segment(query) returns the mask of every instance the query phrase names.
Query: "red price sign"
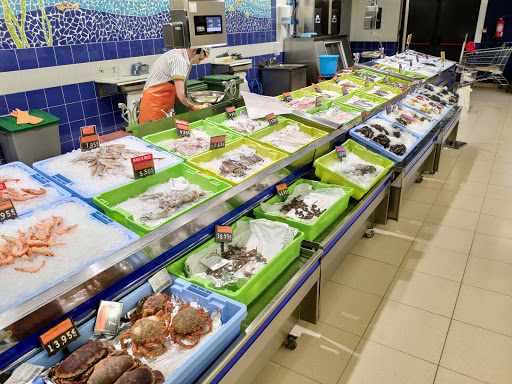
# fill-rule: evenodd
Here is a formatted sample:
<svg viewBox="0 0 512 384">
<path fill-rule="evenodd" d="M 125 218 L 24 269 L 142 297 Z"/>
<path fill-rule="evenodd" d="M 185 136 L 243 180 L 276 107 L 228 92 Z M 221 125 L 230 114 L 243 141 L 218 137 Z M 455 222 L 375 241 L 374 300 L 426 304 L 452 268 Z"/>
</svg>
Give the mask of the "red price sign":
<svg viewBox="0 0 512 384">
<path fill-rule="evenodd" d="M 189 122 L 177 119 L 175 121 L 176 129 L 176 133 L 180 136 L 184 136 L 182 137 L 189 136 L 190 136 L 190 131 Z"/>
<path fill-rule="evenodd" d="M 97 134 L 93 134 L 85 136 L 81 136 L 80 139 L 81 151 L 88 151 L 94 149 L 99 148 L 100 145 L 99 140 L 99 135 L 96 133 Z"/>
<path fill-rule="evenodd" d="M 210 150 L 216 149 L 225 148 L 226 144 L 226 135 L 221 135 L 219 136 L 215 136 L 211 137 L 210 142 Z"/>
<path fill-rule="evenodd" d="M 11 199 L 7 199 L 0 201 L 0 223 L 10 219 L 15 219 L 19 216 L 18 215 L 14 207 Z"/>
<path fill-rule="evenodd" d="M 91 126 L 89 126 L 81 127 L 81 136 L 86 136 L 93 135 L 97 133 L 95 124 Z"/>
<path fill-rule="evenodd" d="M 289 195 L 289 191 L 285 182 L 281 184 L 277 185 L 276 188 L 278 196 L 284 201 Z"/>
<path fill-rule="evenodd" d="M 269 113 L 271 114 L 266 115 L 266 118 L 269 124 L 270 125 L 274 125 L 278 123 L 277 117 L 276 117 L 274 113 Z"/>
<path fill-rule="evenodd" d="M 286 92 L 284 93 L 283 94 L 283 98 L 285 102 L 290 102 L 292 100 L 292 96 L 291 96 L 290 92 Z"/>
<path fill-rule="evenodd" d="M 215 240 L 222 243 L 227 242 L 231 242 L 232 240 L 232 228 L 233 227 L 229 226 L 216 225 L 215 228 Z"/>
<path fill-rule="evenodd" d="M 0 191 L 7 189 L 5 182 L 1 182 L 3 183 L 0 183 Z"/>
<path fill-rule="evenodd" d="M 135 179 L 138 179 L 155 174 L 154 162 L 152 153 L 147 155 L 135 157 L 131 159 Z"/>
<path fill-rule="evenodd" d="M 80 335 L 73 322 L 69 316 L 68 318 L 63 321 L 43 334 L 39 336 L 41 341 L 49 356 L 51 356 L 55 354 L 61 350 L 67 347 L 69 343 L 79 338 Z"/>
<path fill-rule="evenodd" d="M 226 113 L 228 117 L 228 118 L 233 119 L 237 117 L 237 116 L 234 105 L 230 107 L 226 108 Z"/>
</svg>

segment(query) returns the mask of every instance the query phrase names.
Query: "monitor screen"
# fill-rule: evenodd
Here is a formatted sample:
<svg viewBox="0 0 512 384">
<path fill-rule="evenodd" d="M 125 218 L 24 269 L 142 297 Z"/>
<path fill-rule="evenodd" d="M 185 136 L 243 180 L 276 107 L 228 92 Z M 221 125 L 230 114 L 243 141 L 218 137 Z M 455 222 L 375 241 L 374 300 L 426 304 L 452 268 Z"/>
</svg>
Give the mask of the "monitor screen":
<svg viewBox="0 0 512 384">
<path fill-rule="evenodd" d="M 207 16 L 206 19 L 207 29 L 207 33 L 209 33 L 222 32 L 222 26 L 221 17 L 219 16 Z"/>
</svg>

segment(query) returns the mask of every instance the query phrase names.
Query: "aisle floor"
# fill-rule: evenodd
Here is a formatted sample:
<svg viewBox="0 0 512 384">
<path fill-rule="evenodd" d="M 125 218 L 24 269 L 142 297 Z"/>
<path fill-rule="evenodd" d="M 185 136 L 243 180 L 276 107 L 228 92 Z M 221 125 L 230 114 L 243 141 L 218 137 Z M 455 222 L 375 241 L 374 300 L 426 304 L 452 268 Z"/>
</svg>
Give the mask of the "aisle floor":
<svg viewBox="0 0 512 384">
<path fill-rule="evenodd" d="M 512 150 L 512 95 L 495 88 L 476 88 L 472 93 L 468 119 L 460 124 L 458 139 L 467 141 L 469 145 L 460 150 L 443 149 L 440 171 L 433 175 L 426 175 L 423 183 L 413 185 L 405 195 L 399 221 L 376 227 L 376 236 L 371 239 L 362 238 L 322 290 L 320 322 L 316 325 L 301 321 L 292 333 L 299 335 L 297 350 L 292 351 L 281 346 L 253 384 L 275 383 L 288 384 L 421 384 L 425 383 L 448 384 L 512 383 Z"/>
</svg>

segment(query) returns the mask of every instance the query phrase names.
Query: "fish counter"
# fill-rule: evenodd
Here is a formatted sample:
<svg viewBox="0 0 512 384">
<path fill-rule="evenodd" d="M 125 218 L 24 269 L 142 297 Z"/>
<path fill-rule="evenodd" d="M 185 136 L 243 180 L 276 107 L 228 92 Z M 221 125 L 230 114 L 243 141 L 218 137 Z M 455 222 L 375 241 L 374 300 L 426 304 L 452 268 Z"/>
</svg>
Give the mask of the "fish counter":
<svg viewBox="0 0 512 384">
<path fill-rule="evenodd" d="M 320 284 L 327 279 L 362 235 L 373 236 L 373 225 L 397 217 L 402 193 L 425 172 L 435 172 L 444 142 L 455 135 L 460 111 L 443 88 L 419 87 L 418 81 L 397 74 L 393 79 L 399 88 L 382 84 L 389 79 L 375 71 L 375 81 L 367 85 L 356 76 L 339 76 L 343 84 L 361 85 L 349 92 L 334 79 L 329 87 L 292 92 L 278 97 L 290 106 L 290 113 L 273 119 L 250 120 L 242 104 L 228 115 L 222 106 L 142 125 L 133 131 L 139 136 L 104 144 L 88 152 L 76 151 L 34 164 L 34 169 L 12 163 L 0 168 L 14 206 L 41 199 L 39 204 L 20 205 L 17 219 L 0 222 L 1 271 L 10 285 L 0 308 L 0 379 L 22 377 L 26 382 L 49 383 L 75 382 L 122 383 L 133 381 L 153 383 L 250 382 L 284 340 L 292 350 L 297 342 L 289 333 L 298 318 L 315 323 L 318 319 Z M 152 155 L 154 168 L 149 176 L 137 179 L 131 159 Z M 301 109 L 289 99 L 314 98 L 315 106 Z M 319 102 L 317 93 L 327 91 L 329 97 Z M 428 97 L 439 95 L 440 103 Z"/>
</svg>

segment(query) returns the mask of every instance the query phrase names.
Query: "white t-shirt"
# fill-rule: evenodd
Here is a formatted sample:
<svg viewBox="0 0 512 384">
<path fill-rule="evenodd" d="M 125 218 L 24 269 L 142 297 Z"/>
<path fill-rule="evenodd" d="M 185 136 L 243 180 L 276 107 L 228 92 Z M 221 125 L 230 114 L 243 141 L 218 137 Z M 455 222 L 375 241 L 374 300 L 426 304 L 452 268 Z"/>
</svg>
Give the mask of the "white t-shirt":
<svg viewBox="0 0 512 384">
<path fill-rule="evenodd" d="M 145 90 L 153 86 L 165 83 L 171 80 L 184 80 L 187 75 L 187 72 L 190 61 L 187 51 L 184 49 L 174 49 L 165 53 L 158 58 L 153 65 L 147 80 L 146 81 L 144 89 Z"/>
</svg>

